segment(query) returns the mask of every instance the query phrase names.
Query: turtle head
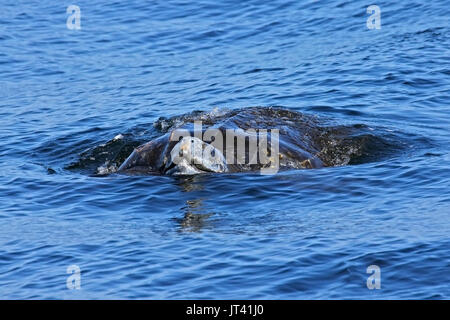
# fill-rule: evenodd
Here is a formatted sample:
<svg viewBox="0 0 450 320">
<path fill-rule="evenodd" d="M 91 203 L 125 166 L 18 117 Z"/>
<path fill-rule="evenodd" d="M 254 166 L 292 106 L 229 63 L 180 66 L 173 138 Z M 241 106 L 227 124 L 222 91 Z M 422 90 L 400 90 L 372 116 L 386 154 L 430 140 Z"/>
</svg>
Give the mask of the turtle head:
<svg viewBox="0 0 450 320">
<path fill-rule="evenodd" d="M 209 172 L 219 173 L 228 171 L 227 164 L 222 152 L 213 146 L 195 137 L 189 136 L 184 136 L 173 148 L 170 153 L 170 160 L 166 162 L 166 165 L 164 171 L 166 174 L 185 175 L 195 174 Z"/>
</svg>

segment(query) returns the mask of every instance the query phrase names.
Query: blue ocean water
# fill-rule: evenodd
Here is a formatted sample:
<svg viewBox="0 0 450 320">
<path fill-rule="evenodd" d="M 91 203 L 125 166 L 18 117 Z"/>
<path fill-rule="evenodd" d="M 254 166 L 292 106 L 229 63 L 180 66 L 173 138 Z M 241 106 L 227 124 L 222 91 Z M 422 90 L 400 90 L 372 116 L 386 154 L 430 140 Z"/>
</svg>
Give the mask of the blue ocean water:
<svg viewBox="0 0 450 320">
<path fill-rule="evenodd" d="M 115 298 L 174 299 L 450 299 L 450 78 L 450 7 L 448 1 L 383 1 L 372 2 L 339 0 L 263 1 L 105 1 L 1 0 L 0 13 L 0 299 L 111 299 Z M 365 163 L 313 170 L 291 170 L 268 176 L 255 173 L 201 175 L 190 177 L 109 175 L 101 177 L 94 175 L 96 168 L 106 164 L 101 155 L 102 147 L 118 135 L 151 138 L 157 118 L 179 115 L 196 110 L 257 106 L 281 105 L 289 109 L 330 119 L 343 124 L 360 123 L 398 135 L 403 146 L 389 157 Z M 68 29 L 66 8 L 73 3 L 81 9 L 81 30 Z M 367 7 L 375 3 L 381 10 L 381 29 L 367 28 Z M 67 268 L 73 264 L 80 268 L 81 289 L 69 290 Z M 381 289 L 367 288 L 368 266 L 380 266 Z M 79 161 L 94 150 L 97 157 L 90 163 Z"/>
</svg>

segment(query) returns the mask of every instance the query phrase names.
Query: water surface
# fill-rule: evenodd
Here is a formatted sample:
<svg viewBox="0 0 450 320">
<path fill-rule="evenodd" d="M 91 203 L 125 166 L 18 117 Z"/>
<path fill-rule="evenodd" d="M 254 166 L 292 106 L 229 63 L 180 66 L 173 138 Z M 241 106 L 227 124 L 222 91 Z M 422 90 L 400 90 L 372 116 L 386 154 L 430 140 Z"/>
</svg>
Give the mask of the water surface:
<svg viewBox="0 0 450 320">
<path fill-rule="evenodd" d="M 0 270 L 0 297 L 8 299 L 138 298 L 151 299 L 261 299 L 343 299 L 436 299 L 449 298 L 450 162 L 450 66 L 449 7 L 447 1 L 380 1 L 376 3 L 381 9 L 381 30 L 369 30 L 366 25 L 368 3 L 360 1 L 211 1 L 75 1 L 81 9 L 81 30 L 66 29 L 67 3 L 50 1 L 4 1 L 0 8 Z M 109 147 L 108 142 L 121 133 L 127 140 L 126 147 L 151 139 L 156 132 L 153 124 L 161 117 L 169 117 L 194 111 L 255 106 L 281 105 L 296 111 L 330 119 L 342 125 L 363 124 L 398 137 L 399 151 L 374 161 L 315 170 L 293 170 L 266 177 L 256 173 L 205 175 L 190 177 L 109 175 L 100 177 L 93 174 L 120 145 Z M 81 269 L 81 290 L 70 290 L 66 288 L 67 266 L 76 265 Z M 381 290 L 368 290 L 366 268 L 372 264 L 381 267 Z M 85 167 L 73 166 L 95 151 L 95 160 L 81 162 Z M 105 143 L 105 156 L 99 156 Z"/>
</svg>

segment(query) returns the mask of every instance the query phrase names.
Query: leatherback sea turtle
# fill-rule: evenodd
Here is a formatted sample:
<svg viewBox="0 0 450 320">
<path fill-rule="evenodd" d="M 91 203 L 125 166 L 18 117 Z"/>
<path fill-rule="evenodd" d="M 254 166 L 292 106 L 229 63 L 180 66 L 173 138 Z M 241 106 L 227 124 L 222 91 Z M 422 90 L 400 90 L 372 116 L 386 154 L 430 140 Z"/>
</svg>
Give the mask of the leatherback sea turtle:
<svg viewBox="0 0 450 320">
<path fill-rule="evenodd" d="M 170 119 L 160 119 L 154 125 L 165 133 L 159 137 L 136 148 L 121 165 L 117 172 L 125 174 L 193 174 L 209 172 L 238 172 L 259 170 L 263 173 L 274 173 L 279 170 L 292 169 L 308 169 L 347 164 L 356 157 L 363 156 L 366 148 L 364 137 L 370 136 L 359 132 L 358 139 L 347 139 L 356 130 L 362 131 L 363 125 L 346 127 L 325 126 L 316 117 L 277 107 L 251 107 L 220 112 L 196 113 Z"/>
</svg>

